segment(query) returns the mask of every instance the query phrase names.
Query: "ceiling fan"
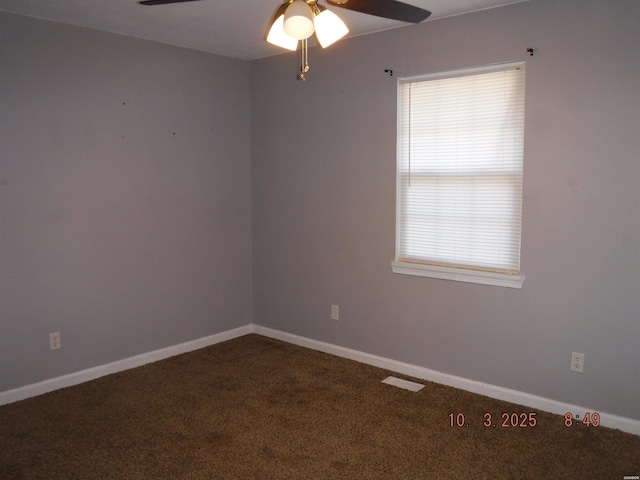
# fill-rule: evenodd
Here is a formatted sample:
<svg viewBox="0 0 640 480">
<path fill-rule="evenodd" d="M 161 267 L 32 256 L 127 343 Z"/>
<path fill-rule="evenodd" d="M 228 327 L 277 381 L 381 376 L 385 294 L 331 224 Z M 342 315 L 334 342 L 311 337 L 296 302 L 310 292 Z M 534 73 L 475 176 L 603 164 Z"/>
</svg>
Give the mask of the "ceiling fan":
<svg viewBox="0 0 640 480">
<path fill-rule="evenodd" d="M 301 41 L 300 71 L 297 76 L 298 80 L 305 81 L 305 74 L 309 69 L 307 51 L 307 39 L 315 34 L 316 39 L 322 48 L 326 48 L 348 33 L 348 28 L 336 14 L 319 4 L 317 0 L 287 0 L 278 7 L 272 20 L 269 24 L 265 40 L 270 43 L 293 51 L 297 49 L 298 41 Z M 432 12 L 395 0 L 326 0 L 330 5 L 362 13 L 410 23 L 419 23 L 429 17 Z M 139 4 L 149 6 L 198 1 L 199 0 L 139 0 Z"/>
</svg>

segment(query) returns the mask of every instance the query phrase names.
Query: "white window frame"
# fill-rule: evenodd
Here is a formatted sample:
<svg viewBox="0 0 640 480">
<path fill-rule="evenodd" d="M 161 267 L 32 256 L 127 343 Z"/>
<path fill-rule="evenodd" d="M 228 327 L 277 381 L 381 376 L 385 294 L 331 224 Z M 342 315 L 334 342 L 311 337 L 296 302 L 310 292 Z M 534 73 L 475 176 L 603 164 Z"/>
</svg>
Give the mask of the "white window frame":
<svg viewBox="0 0 640 480">
<path fill-rule="evenodd" d="M 415 77 L 398 78 L 398 141 L 396 219 L 396 252 L 395 259 L 392 263 L 392 269 L 394 273 L 472 283 L 522 289 L 525 277 L 520 271 L 519 258 L 521 225 L 518 225 L 518 236 L 517 241 L 518 251 L 517 268 L 498 269 L 485 265 L 472 265 L 460 264 L 453 261 L 447 261 L 408 257 L 400 251 L 401 233 L 401 197 L 402 193 L 401 175 L 407 175 L 405 170 L 401 171 L 401 142 L 408 140 L 402 137 L 401 126 L 402 98 L 400 86 L 411 83 L 451 78 L 518 69 L 524 70 L 525 62 L 516 62 L 440 73 Z M 522 203 L 522 166 L 519 174 L 520 182 L 518 212 L 520 222 Z M 523 140 L 524 129 L 522 129 L 521 146 L 523 152 Z"/>
</svg>

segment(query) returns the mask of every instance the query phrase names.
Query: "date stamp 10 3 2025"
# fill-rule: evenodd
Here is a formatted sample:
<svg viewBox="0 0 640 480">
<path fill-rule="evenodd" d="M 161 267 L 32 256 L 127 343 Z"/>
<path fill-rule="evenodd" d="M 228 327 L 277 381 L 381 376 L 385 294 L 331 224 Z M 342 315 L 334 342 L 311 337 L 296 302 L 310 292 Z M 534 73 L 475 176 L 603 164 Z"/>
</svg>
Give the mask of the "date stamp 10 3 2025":
<svg viewBox="0 0 640 480">
<path fill-rule="evenodd" d="M 493 415 L 488 412 L 483 414 L 482 419 L 471 420 L 462 412 L 451 412 L 449 415 L 449 423 L 450 427 L 466 427 L 478 423 L 485 427 L 496 427 L 507 428 L 511 427 L 528 428 L 532 428 L 538 425 L 537 412 L 504 412 L 499 415 Z M 581 420 L 578 414 L 577 416 L 568 411 L 563 417 L 563 423 L 565 427 L 599 427 L 601 418 L 598 412 L 585 412 Z"/>
</svg>

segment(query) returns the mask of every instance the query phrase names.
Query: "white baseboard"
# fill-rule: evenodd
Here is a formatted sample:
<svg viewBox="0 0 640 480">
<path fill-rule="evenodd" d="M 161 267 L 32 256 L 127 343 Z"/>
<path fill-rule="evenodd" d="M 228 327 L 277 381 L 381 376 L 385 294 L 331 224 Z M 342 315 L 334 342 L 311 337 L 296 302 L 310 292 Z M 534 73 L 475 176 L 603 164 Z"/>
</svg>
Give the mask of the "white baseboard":
<svg viewBox="0 0 640 480">
<path fill-rule="evenodd" d="M 599 412 L 601 425 L 610 428 L 616 429 L 640 436 L 640 421 L 611 414 L 594 409 L 562 402 L 526 393 L 447 374 L 421 367 L 343 347 L 256 325 L 253 325 L 253 331 L 257 334 L 353 360 L 416 378 L 422 379 L 524 406 L 537 410 L 562 415 L 569 412 L 582 418 L 585 412 Z"/>
<path fill-rule="evenodd" d="M 447 374 L 421 367 L 284 332 L 253 324 L 249 324 L 241 327 L 184 343 L 131 357 L 125 359 L 6 391 L 0 393 L 0 406 L 95 379 L 106 375 L 133 368 L 253 333 L 331 354 L 416 378 L 422 379 L 476 393 L 497 399 L 560 415 L 570 412 L 582 415 L 586 412 L 598 411 L 601 417 L 601 425 L 640 436 L 640 421 L 619 416 L 526 393 Z"/>
<path fill-rule="evenodd" d="M 199 349 L 248 334 L 253 333 L 253 324 L 241 327 L 191 341 L 138 355 L 114 362 L 32 384 L 6 391 L 0 393 L 0 405 L 7 404 L 85 382 L 110 374 L 137 367 L 160 360 Z"/>
</svg>

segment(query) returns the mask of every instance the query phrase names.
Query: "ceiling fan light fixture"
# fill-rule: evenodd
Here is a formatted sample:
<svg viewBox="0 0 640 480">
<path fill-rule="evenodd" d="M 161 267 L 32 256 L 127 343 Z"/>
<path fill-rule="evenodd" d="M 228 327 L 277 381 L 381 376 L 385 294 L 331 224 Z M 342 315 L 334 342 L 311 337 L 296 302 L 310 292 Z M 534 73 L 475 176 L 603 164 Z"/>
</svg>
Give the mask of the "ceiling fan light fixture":
<svg viewBox="0 0 640 480">
<path fill-rule="evenodd" d="M 288 35 L 284 29 L 284 12 L 279 14 L 272 24 L 269 30 L 266 39 L 268 43 L 293 51 L 297 49 L 298 40 Z"/>
<path fill-rule="evenodd" d="M 346 35 L 349 31 L 345 23 L 334 13 L 327 9 L 325 9 L 316 15 L 314 21 L 316 37 L 322 48 L 325 48 L 329 46 Z"/>
<path fill-rule="evenodd" d="M 295 0 L 289 4 L 284 13 L 284 17 L 283 28 L 285 33 L 297 40 L 303 40 L 309 38 L 314 32 L 314 26 L 313 13 L 310 6 L 303 0 Z"/>
</svg>

